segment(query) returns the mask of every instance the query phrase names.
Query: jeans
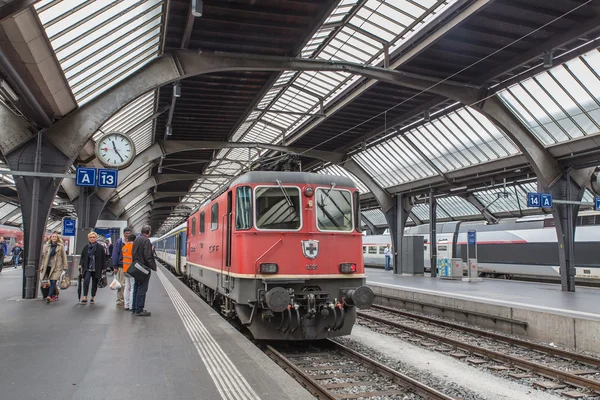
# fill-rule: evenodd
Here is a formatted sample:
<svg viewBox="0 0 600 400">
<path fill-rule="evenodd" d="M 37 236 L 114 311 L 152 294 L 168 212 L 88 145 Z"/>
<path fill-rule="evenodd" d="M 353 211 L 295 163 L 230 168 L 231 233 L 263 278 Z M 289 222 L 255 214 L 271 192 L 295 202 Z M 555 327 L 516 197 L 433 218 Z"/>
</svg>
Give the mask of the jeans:
<svg viewBox="0 0 600 400">
<path fill-rule="evenodd" d="M 50 280 L 50 287 L 48 295 L 48 297 L 52 298 L 53 294 L 54 296 L 56 292 L 56 286 L 57 280 Z"/>
<path fill-rule="evenodd" d="M 148 277 L 145 281 L 141 281 L 135 280 L 135 298 L 134 309 L 136 313 L 140 313 L 144 310 L 146 295 L 149 285 L 150 273 Z"/>
<path fill-rule="evenodd" d="M 132 309 L 133 299 L 133 293 L 135 282 L 134 278 L 130 277 L 126 277 L 125 279 L 124 294 L 124 307 L 127 308 Z"/>
<path fill-rule="evenodd" d="M 20 254 L 15 254 L 17 255 L 13 255 L 13 264 L 15 268 L 19 265 L 20 259 Z"/>
<path fill-rule="evenodd" d="M 85 274 L 84 276 L 83 291 L 82 296 L 83 296 L 87 297 L 90 281 L 91 279 L 92 283 L 91 296 L 95 297 L 97 291 L 98 283 L 99 279 L 94 275 L 94 273 L 88 270 Z"/>
<path fill-rule="evenodd" d="M 391 263 L 391 256 L 386 256 L 385 259 L 385 270 L 387 271 L 391 269 L 390 265 Z"/>
</svg>

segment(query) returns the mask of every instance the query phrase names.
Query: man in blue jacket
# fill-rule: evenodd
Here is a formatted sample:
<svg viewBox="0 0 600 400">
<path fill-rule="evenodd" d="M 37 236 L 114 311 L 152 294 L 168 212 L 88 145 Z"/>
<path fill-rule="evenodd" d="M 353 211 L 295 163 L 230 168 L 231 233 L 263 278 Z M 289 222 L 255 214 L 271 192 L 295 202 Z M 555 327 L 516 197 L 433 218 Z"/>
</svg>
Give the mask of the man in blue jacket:
<svg viewBox="0 0 600 400">
<path fill-rule="evenodd" d="M 123 271 L 123 267 L 122 248 L 125 242 L 124 238 L 129 236 L 132 232 L 132 229 L 129 227 L 125 227 L 124 232 L 124 237 L 118 239 L 113 247 L 112 256 L 112 263 L 114 272 L 114 276 L 121 284 L 121 288 L 117 290 L 117 301 L 116 308 L 124 308 L 124 295 L 125 277 Z"/>
</svg>

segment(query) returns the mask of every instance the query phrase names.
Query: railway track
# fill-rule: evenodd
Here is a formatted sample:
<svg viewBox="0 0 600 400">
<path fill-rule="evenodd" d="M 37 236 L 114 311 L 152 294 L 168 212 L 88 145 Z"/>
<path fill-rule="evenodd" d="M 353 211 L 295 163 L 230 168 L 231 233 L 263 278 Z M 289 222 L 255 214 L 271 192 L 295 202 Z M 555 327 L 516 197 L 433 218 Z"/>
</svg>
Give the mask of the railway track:
<svg viewBox="0 0 600 400">
<path fill-rule="evenodd" d="M 316 396 L 320 399 L 333 399 L 331 400 L 381 398 L 390 399 L 421 398 L 426 399 L 447 400 L 454 399 L 442 393 L 431 387 L 417 381 L 337 342 L 327 340 L 317 347 L 313 344 L 309 346 L 288 344 L 280 346 L 266 345 L 266 351 L 269 356 Z"/>
<path fill-rule="evenodd" d="M 448 353 L 456 358 L 464 360 L 471 364 L 487 367 L 492 370 L 506 374 L 512 378 L 529 380 L 535 386 L 549 390 L 564 390 L 560 393 L 573 399 L 600 395 L 600 359 L 536 343 L 450 322 L 384 306 L 374 305 L 371 310 L 358 312 L 358 318 L 378 325 L 373 326 L 387 334 L 392 334 L 427 348 Z M 578 388 L 573 390 L 567 386 Z"/>
</svg>

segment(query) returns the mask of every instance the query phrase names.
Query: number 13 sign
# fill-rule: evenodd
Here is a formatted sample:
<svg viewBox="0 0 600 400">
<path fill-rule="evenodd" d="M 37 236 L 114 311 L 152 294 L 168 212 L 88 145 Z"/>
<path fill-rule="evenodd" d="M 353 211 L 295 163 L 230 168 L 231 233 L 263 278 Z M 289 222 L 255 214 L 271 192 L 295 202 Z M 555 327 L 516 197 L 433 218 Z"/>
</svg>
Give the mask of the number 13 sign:
<svg viewBox="0 0 600 400">
<path fill-rule="evenodd" d="M 99 169 L 98 172 L 98 183 L 97 183 L 99 187 L 110 188 L 117 188 L 117 184 L 118 172 L 117 170 L 107 169 Z"/>
</svg>

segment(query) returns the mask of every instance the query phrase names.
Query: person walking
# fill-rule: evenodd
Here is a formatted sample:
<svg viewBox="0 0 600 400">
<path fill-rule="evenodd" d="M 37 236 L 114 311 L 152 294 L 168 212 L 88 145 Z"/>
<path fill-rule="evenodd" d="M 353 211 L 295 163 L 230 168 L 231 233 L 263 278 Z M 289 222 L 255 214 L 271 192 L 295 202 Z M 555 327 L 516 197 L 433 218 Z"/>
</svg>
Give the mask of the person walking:
<svg viewBox="0 0 600 400">
<path fill-rule="evenodd" d="M 0 271 L 1 273 L 3 268 L 4 262 L 4 258 L 6 254 L 4 239 L 5 238 L 0 236 Z"/>
<path fill-rule="evenodd" d="M 79 267 L 82 273 L 84 281 L 83 286 L 83 298 L 80 303 L 87 303 L 87 299 L 90 282 L 92 283 L 91 296 L 90 303 L 94 303 L 98 286 L 98 282 L 102 275 L 102 272 L 106 265 L 106 254 L 104 248 L 97 240 L 97 234 L 93 231 L 88 234 L 89 244 L 82 249 Z"/>
<path fill-rule="evenodd" d="M 56 291 L 56 284 L 62 273 L 68 267 L 66 254 L 62 240 L 57 233 L 53 233 L 46 245 L 43 251 L 42 262 L 39 272 L 41 277 L 41 281 L 50 281 L 50 286 L 48 294 L 46 298 L 46 304 L 57 300 Z"/>
<path fill-rule="evenodd" d="M 133 305 L 132 298 L 135 281 L 133 277 L 126 275 L 129 268 L 133 260 L 132 253 L 133 255 L 133 244 L 136 238 L 135 235 L 130 233 L 121 249 L 122 255 L 121 257 L 122 261 L 122 272 L 125 277 L 124 294 L 124 306 L 126 311 L 132 309 Z"/>
<path fill-rule="evenodd" d="M 14 266 L 15 270 L 18 266 L 20 261 L 20 257 L 22 252 L 22 248 L 20 243 L 17 243 L 12 249 L 11 251 L 12 255 L 12 262 Z"/>
<path fill-rule="evenodd" d="M 148 289 L 151 272 L 157 269 L 155 260 L 153 256 L 152 247 L 149 237 L 151 233 L 151 227 L 148 225 L 144 225 L 141 230 L 141 235 L 135 239 L 132 250 L 133 256 L 133 263 L 137 262 L 149 269 L 147 278 L 144 281 L 136 280 L 135 285 L 135 311 L 135 316 L 142 316 L 147 317 L 152 314 L 144 309 L 145 304 L 146 294 Z"/>
<path fill-rule="evenodd" d="M 118 281 L 121 285 L 121 288 L 117 290 L 117 295 L 116 308 L 124 308 L 124 297 L 125 277 L 123 269 L 122 248 L 127 241 L 128 236 L 130 235 L 132 230 L 129 226 L 124 229 L 124 237 L 118 239 L 112 248 L 112 265 L 114 272 L 114 276 Z"/>
<path fill-rule="evenodd" d="M 385 260 L 385 271 L 387 271 L 391 270 L 391 251 L 390 244 L 388 244 L 384 250 Z"/>
</svg>

